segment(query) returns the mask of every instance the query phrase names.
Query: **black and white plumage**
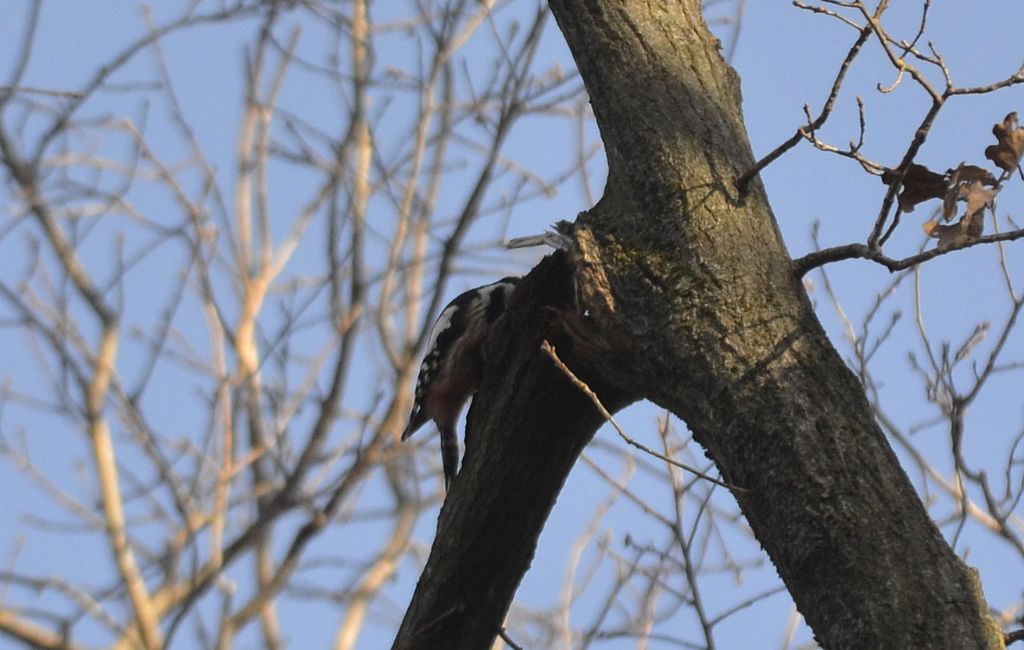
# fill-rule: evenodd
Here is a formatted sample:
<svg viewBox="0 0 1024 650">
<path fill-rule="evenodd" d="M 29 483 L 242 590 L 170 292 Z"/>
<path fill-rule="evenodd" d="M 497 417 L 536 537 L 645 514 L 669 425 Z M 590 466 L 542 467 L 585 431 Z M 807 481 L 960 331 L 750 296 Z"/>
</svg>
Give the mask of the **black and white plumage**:
<svg viewBox="0 0 1024 650">
<path fill-rule="evenodd" d="M 482 343 L 490 327 L 502 314 L 519 278 L 507 277 L 496 282 L 464 292 L 451 301 L 441 312 L 429 336 L 427 352 L 419 370 L 414 403 L 408 425 L 402 435 L 404 441 L 429 420 L 434 420 L 440 432 L 442 461 L 446 491 L 457 472 L 459 460 L 459 448 L 456 428 L 458 417 L 465 403 L 476 391 L 481 383 L 484 363 L 482 351 Z"/>
</svg>

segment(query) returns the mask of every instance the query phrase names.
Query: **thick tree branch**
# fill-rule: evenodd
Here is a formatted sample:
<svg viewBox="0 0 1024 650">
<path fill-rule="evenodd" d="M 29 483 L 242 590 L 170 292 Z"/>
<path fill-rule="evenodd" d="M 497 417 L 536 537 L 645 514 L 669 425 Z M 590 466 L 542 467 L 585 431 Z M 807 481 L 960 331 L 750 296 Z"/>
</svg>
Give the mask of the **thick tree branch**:
<svg viewBox="0 0 1024 650">
<path fill-rule="evenodd" d="M 539 533 L 576 458 L 604 420 L 592 403 L 540 350 L 544 339 L 554 340 L 563 359 L 574 365 L 573 341 L 563 333 L 557 311 L 574 309 L 571 266 L 562 252 L 547 258 L 521 282 L 506 316 L 489 342 L 488 378 L 474 400 L 467 423 L 465 460 L 441 510 L 434 545 L 392 648 L 399 649 L 475 649 L 489 647 L 497 635 L 520 580 L 531 562 Z M 610 389 L 584 369 L 574 368 L 600 395 L 607 408 L 617 411 L 630 401 L 622 392 Z"/>
<path fill-rule="evenodd" d="M 597 331 L 636 357 L 626 384 L 645 387 L 644 396 L 683 418 L 728 480 L 750 490 L 733 494 L 822 646 L 830 648 L 995 648 L 1002 642 L 998 628 L 989 617 L 975 577 L 956 557 L 934 526 L 878 427 L 860 386 L 830 345 L 792 268 L 763 191 L 754 183 L 745 197 L 737 196 L 733 181 L 754 164 L 742 120 L 737 79 L 721 58 L 696 3 L 592 2 L 583 10 L 575 3 L 553 0 L 550 4 L 586 83 L 609 159 L 609 182 L 601 202 L 577 221 L 579 285 Z"/>
</svg>

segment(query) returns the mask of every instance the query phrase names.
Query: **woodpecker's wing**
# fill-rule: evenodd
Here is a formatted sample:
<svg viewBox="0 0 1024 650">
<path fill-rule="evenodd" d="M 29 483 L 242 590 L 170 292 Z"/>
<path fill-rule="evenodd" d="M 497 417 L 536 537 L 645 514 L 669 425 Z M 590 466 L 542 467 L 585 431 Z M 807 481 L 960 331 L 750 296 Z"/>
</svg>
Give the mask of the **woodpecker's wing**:
<svg viewBox="0 0 1024 650">
<path fill-rule="evenodd" d="M 430 410 L 462 409 L 464 397 L 475 390 L 476 376 L 473 370 L 478 364 L 468 360 L 479 354 L 477 347 L 487 327 L 504 312 L 509 291 L 517 284 L 519 277 L 506 277 L 496 282 L 464 292 L 451 301 L 440 313 L 430 333 L 426 355 L 419 369 L 413 407 L 408 424 L 402 435 L 403 440 L 409 437 L 428 420 L 453 420 L 457 414 L 436 412 Z M 453 401 L 442 398 L 453 385 L 458 386 L 459 397 Z M 468 387 L 470 393 L 460 393 Z M 459 373 L 471 375 L 463 377 Z"/>
<path fill-rule="evenodd" d="M 425 404 L 427 394 L 434 382 L 444 369 L 443 365 L 446 361 L 445 351 L 451 347 L 451 339 L 456 338 L 463 332 L 466 308 L 471 292 L 465 292 L 454 299 L 443 309 L 432 327 L 428 340 L 427 353 L 422 362 L 418 374 L 413 406 L 408 425 L 402 435 L 402 440 L 406 439 L 430 419 L 438 414 L 428 414 Z"/>
<path fill-rule="evenodd" d="M 414 396 L 414 404 L 409 418 L 409 422 L 400 439 L 405 440 L 436 414 L 429 413 L 426 407 L 427 393 L 433 383 L 433 379 L 438 369 L 438 361 L 436 357 L 436 350 L 432 348 L 421 364 Z M 440 318 L 434 329 L 436 330 L 441 320 Z M 432 332 L 431 339 L 435 338 L 434 332 Z"/>
<path fill-rule="evenodd" d="M 401 439 L 404 440 L 408 438 L 426 423 L 429 418 L 419 402 L 416 402 L 411 412 L 408 424 L 401 436 Z"/>
</svg>

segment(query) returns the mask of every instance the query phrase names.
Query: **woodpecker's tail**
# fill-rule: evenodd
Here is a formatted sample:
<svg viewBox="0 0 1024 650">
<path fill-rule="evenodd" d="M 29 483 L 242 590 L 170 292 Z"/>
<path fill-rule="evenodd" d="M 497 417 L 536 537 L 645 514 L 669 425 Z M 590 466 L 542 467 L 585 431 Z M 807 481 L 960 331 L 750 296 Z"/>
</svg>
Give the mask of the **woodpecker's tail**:
<svg viewBox="0 0 1024 650">
<path fill-rule="evenodd" d="M 442 462 L 444 475 L 445 487 L 446 493 L 458 470 L 459 458 L 459 447 L 455 422 L 448 423 L 439 423 Z"/>
</svg>

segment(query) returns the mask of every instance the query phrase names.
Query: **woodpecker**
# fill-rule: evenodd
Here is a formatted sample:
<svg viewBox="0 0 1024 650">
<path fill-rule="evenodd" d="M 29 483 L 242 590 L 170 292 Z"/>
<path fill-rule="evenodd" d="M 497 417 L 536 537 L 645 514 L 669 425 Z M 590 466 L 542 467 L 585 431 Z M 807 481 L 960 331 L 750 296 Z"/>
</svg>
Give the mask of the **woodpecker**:
<svg viewBox="0 0 1024 650">
<path fill-rule="evenodd" d="M 482 380 L 484 362 L 482 352 L 482 344 L 490 327 L 502 314 L 519 278 L 507 277 L 494 283 L 475 288 L 460 294 L 442 310 L 430 333 L 427 352 L 419 370 L 413 406 L 408 425 L 401 436 L 402 440 L 407 439 L 429 419 L 435 422 L 440 433 L 442 462 L 446 492 L 458 469 L 459 449 L 456 428 L 458 417 L 465 403 L 477 390 Z"/>
</svg>

